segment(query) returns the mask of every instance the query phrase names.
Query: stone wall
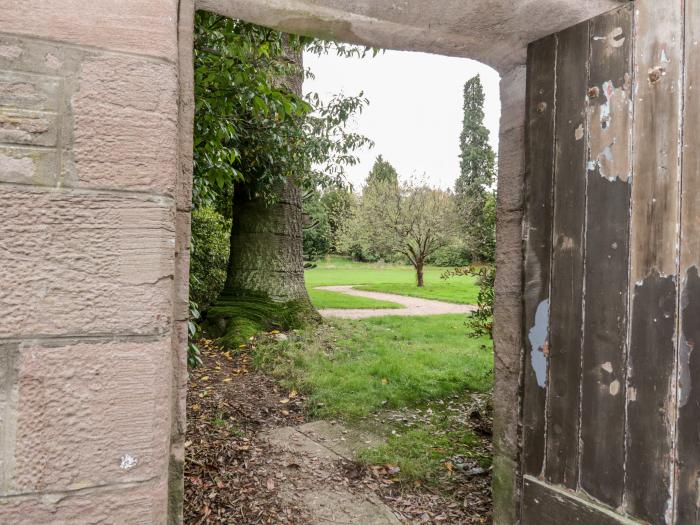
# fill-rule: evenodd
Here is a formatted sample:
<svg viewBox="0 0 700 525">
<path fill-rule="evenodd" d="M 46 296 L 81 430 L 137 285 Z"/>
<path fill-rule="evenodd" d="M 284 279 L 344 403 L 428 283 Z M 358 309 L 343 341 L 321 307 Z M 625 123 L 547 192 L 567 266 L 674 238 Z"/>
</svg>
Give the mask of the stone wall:
<svg viewBox="0 0 700 525">
<path fill-rule="evenodd" d="M 526 66 L 518 66 L 504 74 L 501 79 L 501 95 L 502 113 L 499 133 L 497 224 L 497 246 L 496 253 L 497 271 L 495 287 L 494 327 L 495 379 L 493 394 L 494 418 L 494 461 L 493 465 L 494 523 L 501 525 L 517 523 L 520 494 L 519 463 L 520 455 L 519 424 L 520 418 L 522 310 L 522 229 L 525 164 L 525 134 Z"/>
<path fill-rule="evenodd" d="M 0 251 L 0 523 L 18 524 L 69 523 L 165 523 L 172 417 L 173 357 L 182 360 L 183 333 L 177 322 L 185 317 L 187 288 L 174 289 L 174 276 L 183 252 L 187 218 L 176 206 L 178 162 L 178 107 L 177 0 L 128 0 L 112 1 L 47 0 L 20 2 L 2 0 L 0 6 L 0 188 L 2 192 Z"/>
</svg>

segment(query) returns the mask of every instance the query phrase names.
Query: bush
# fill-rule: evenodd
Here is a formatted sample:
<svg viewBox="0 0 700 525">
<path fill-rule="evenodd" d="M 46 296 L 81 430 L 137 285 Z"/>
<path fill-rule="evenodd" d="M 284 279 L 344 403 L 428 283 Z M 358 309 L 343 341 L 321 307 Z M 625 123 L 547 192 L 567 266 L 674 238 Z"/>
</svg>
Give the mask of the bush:
<svg viewBox="0 0 700 525">
<path fill-rule="evenodd" d="M 211 207 L 202 207 L 192 212 L 192 230 L 190 276 L 190 299 L 196 303 L 202 310 L 206 310 L 217 298 L 225 283 L 230 246 L 231 221 L 225 218 Z"/>
<path fill-rule="evenodd" d="M 426 262 L 431 265 L 442 267 L 462 267 L 468 265 L 470 262 L 469 254 L 465 246 L 461 243 L 454 243 L 439 249 L 433 254 L 429 256 Z"/>
<path fill-rule="evenodd" d="M 441 277 L 445 279 L 456 276 L 469 276 L 476 277 L 479 288 L 477 303 L 478 309 L 469 315 L 466 323 L 469 330 L 469 335 L 473 337 L 479 337 L 488 336 L 493 340 L 493 314 L 495 293 L 494 292 L 496 269 L 495 265 L 488 264 L 479 266 L 473 265 L 461 268 L 456 268 L 451 271 L 445 272 Z"/>
</svg>

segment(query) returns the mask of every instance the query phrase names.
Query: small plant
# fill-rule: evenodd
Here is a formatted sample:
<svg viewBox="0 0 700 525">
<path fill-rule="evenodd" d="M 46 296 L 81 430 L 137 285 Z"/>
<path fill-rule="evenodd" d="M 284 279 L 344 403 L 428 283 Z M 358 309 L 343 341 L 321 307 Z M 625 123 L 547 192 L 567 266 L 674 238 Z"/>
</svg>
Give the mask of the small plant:
<svg viewBox="0 0 700 525">
<path fill-rule="evenodd" d="M 201 353 L 199 348 L 196 343 L 197 338 L 199 331 L 199 327 L 197 323 L 200 318 L 200 313 L 197 304 L 190 300 L 189 305 L 188 336 L 188 352 L 187 357 L 188 367 L 195 368 L 202 365 Z"/>
<path fill-rule="evenodd" d="M 479 292 L 477 298 L 477 303 L 478 309 L 469 316 L 466 322 L 470 332 L 470 336 L 476 337 L 489 336 L 492 340 L 493 322 L 494 294 L 494 290 L 496 271 L 495 265 L 470 265 L 465 267 L 459 268 L 445 272 L 442 276 L 443 280 L 456 276 L 468 276 L 475 277 L 479 286 Z"/>
</svg>

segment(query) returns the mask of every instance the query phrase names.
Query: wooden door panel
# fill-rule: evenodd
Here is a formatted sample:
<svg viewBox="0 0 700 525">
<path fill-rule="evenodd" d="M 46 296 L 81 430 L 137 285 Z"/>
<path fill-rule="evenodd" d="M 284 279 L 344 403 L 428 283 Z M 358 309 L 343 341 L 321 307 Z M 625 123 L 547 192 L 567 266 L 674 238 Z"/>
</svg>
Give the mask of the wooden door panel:
<svg viewBox="0 0 700 525">
<path fill-rule="evenodd" d="M 680 284 L 681 292 L 679 321 L 680 325 L 678 388 L 678 460 L 679 468 L 677 501 L 676 505 L 677 523 L 688 524 L 700 524 L 699 490 L 700 486 L 700 351 L 700 274 L 700 153 L 697 146 L 700 142 L 700 25 L 700 2 L 688 2 L 686 6 L 685 71 L 684 149 L 682 187 Z"/>
<path fill-rule="evenodd" d="M 580 484 L 582 489 L 602 502 L 614 507 L 621 506 L 624 482 L 624 456 L 627 338 L 627 320 L 630 206 L 632 175 L 632 143 L 630 135 L 632 116 L 632 55 L 633 13 L 631 6 L 591 21 L 589 39 L 588 94 L 588 152 L 586 198 L 583 353 L 582 358 L 581 413 L 581 449 Z"/>
<path fill-rule="evenodd" d="M 676 393 L 676 329 L 680 188 L 680 149 L 682 118 L 683 2 L 660 2 L 645 0 L 637 4 L 635 26 L 635 67 L 637 71 L 633 130 L 634 146 L 630 254 L 630 320 L 631 330 L 628 366 L 627 423 L 627 451 L 625 496 L 629 513 L 654 523 L 671 523 L 673 515 L 672 472 Z"/>
<path fill-rule="evenodd" d="M 693 351 L 700 334 L 700 157 L 695 146 L 700 138 L 700 3 L 638 1 L 530 45 L 528 59 L 528 170 L 526 178 L 524 312 L 523 495 L 522 518 L 523 524 L 573 523 L 700 523 L 700 386 L 700 360 Z M 691 67 L 684 67 L 684 52 Z"/>
<path fill-rule="evenodd" d="M 524 379 L 524 390 L 527 403 L 524 408 L 523 419 L 524 472 L 528 474 L 539 475 L 543 470 L 545 445 L 544 434 L 547 381 L 550 274 L 552 226 L 551 221 L 543 221 L 541 217 L 552 217 L 552 190 L 554 170 L 554 109 L 556 50 L 556 35 L 530 45 L 528 56 L 528 114 L 527 143 L 529 170 L 526 179 L 527 208 L 524 219 L 527 235 L 524 245 L 524 257 L 525 275 L 523 296 L 525 325 L 530 328 L 524 339 L 526 345 Z"/>
<path fill-rule="evenodd" d="M 523 524 L 544 525 L 639 525 L 641 523 L 620 515 L 610 509 L 597 505 L 570 492 L 547 484 L 537 479 L 528 476 L 524 478 L 523 490 L 524 502 L 522 520 Z"/>
</svg>

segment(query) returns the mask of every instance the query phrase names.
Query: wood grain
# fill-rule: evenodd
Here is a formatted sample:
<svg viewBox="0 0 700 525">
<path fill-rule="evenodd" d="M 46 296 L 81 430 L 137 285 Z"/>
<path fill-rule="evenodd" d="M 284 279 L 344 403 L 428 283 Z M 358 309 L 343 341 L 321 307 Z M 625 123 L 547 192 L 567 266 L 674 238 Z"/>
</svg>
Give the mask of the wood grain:
<svg viewBox="0 0 700 525">
<path fill-rule="evenodd" d="M 581 488 L 604 503 L 617 507 L 621 504 L 624 482 L 625 401 L 629 226 L 631 155 L 631 110 L 633 18 L 631 7 L 626 7 L 591 21 L 588 126 L 589 157 L 587 183 L 584 328 L 581 416 Z"/>
<path fill-rule="evenodd" d="M 589 40 L 589 23 L 582 23 L 559 34 L 557 69 L 557 97 L 553 233 L 550 316 L 549 383 L 547 404 L 545 478 L 549 482 L 575 488 L 578 480 L 579 419 L 582 327 L 585 195 L 586 177 L 586 111 L 587 71 Z"/>
<path fill-rule="evenodd" d="M 526 473 L 538 475 L 542 472 L 544 459 L 544 432 L 546 389 L 546 351 L 548 332 L 551 242 L 552 190 L 554 170 L 554 140 L 556 36 L 551 36 L 530 45 L 528 55 L 528 124 L 527 131 L 528 169 L 526 177 L 526 193 L 524 261 L 524 325 L 526 332 L 523 338 L 525 346 L 523 437 L 523 468 Z"/>
<path fill-rule="evenodd" d="M 680 333 L 678 366 L 679 385 L 677 447 L 679 469 L 677 491 L 677 523 L 688 524 L 700 524 L 700 388 L 700 357 L 697 346 L 700 341 L 700 278 L 697 271 L 700 266 L 700 156 L 698 149 L 700 138 L 700 49 L 697 43 L 700 39 L 700 2 L 686 2 L 685 86 L 684 145 L 682 188 L 680 281 L 681 285 L 680 316 Z"/>
<path fill-rule="evenodd" d="M 627 403 L 628 422 L 625 495 L 628 513 L 652 523 L 671 523 L 673 513 L 672 474 L 673 447 L 671 438 L 675 421 L 677 259 L 678 255 L 679 182 L 681 111 L 681 77 L 683 12 L 681 2 L 659 2 L 655 0 L 639 0 L 635 5 L 636 18 L 635 67 L 638 76 L 635 80 L 634 146 L 630 253 L 631 267 L 631 290 L 630 337 Z"/>
</svg>

